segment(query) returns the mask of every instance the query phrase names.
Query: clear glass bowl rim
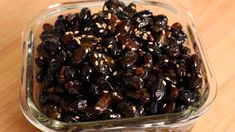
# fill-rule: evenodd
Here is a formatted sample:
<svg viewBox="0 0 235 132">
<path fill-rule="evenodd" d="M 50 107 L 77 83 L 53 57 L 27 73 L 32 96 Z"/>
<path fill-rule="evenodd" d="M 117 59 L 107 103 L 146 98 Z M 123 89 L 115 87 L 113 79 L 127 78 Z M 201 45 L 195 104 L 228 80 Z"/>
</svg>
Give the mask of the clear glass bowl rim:
<svg viewBox="0 0 235 132">
<path fill-rule="evenodd" d="M 191 32 L 194 32 L 196 36 L 195 36 L 198 42 L 197 43 L 198 48 L 205 66 L 210 85 L 209 94 L 208 98 L 203 106 L 195 112 L 187 117 L 183 119 L 172 124 L 164 124 L 160 127 L 169 127 L 179 126 L 192 123 L 193 122 L 206 112 L 208 111 L 214 101 L 216 97 L 217 91 L 217 87 L 215 79 L 206 54 L 203 49 L 202 44 L 196 31 L 196 30 L 195 26 L 193 22 L 193 18 L 190 12 L 186 9 L 175 2 L 167 0 L 164 0 L 164 2 L 159 2 L 159 0 L 152 1 L 150 0 L 127 0 L 124 2 L 137 2 L 145 4 L 154 4 L 160 6 L 166 6 L 169 8 L 182 11 L 180 13 L 184 13 L 189 21 L 189 24 L 192 25 L 193 29 L 195 29 Z M 27 93 L 24 93 L 28 87 L 25 85 L 26 74 L 25 74 L 27 66 L 25 63 L 28 54 L 26 49 L 27 47 L 28 42 L 24 42 L 30 38 L 26 38 L 29 36 L 31 28 L 33 28 L 33 23 L 37 21 L 38 20 L 36 19 L 49 17 L 51 14 L 49 16 L 44 14 L 47 14 L 49 10 L 58 11 L 64 11 L 67 9 L 72 9 L 76 7 L 72 6 L 75 4 L 91 2 L 101 2 L 105 0 L 97 0 L 95 1 L 91 0 L 87 0 L 89 1 L 84 1 L 68 2 L 55 4 L 48 6 L 48 8 L 41 12 L 38 16 L 34 17 L 24 30 L 22 35 L 23 45 L 22 70 L 20 92 L 19 99 L 20 107 L 24 115 L 33 125 L 42 130 L 46 130 L 55 131 L 43 125 L 33 116 L 33 115 L 28 105 L 26 94 Z M 65 125 L 75 125 L 84 124 L 82 123 L 67 123 L 59 122 Z M 167 116 L 167 114 L 164 114 L 164 116 Z"/>
</svg>

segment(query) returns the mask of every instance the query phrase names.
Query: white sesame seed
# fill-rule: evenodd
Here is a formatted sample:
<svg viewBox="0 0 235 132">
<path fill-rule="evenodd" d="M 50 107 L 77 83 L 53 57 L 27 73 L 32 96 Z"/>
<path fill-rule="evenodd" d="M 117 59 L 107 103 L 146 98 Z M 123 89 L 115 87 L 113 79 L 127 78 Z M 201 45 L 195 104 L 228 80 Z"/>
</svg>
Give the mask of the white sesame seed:
<svg viewBox="0 0 235 132">
<path fill-rule="evenodd" d="M 170 81 L 170 78 L 168 77 L 166 77 L 166 80 Z"/>
<path fill-rule="evenodd" d="M 108 29 L 111 30 L 111 26 L 109 24 Z"/>
<path fill-rule="evenodd" d="M 152 42 L 148 42 L 149 45 L 152 45 L 154 43 Z"/>
<path fill-rule="evenodd" d="M 126 45 L 122 45 L 122 49 L 125 49 Z"/>
<path fill-rule="evenodd" d="M 131 106 L 132 109 L 135 114 L 136 111 L 136 107 L 135 106 Z"/>
<path fill-rule="evenodd" d="M 144 33 L 143 36 L 147 37 L 147 33 Z"/>
<path fill-rule="evenodd" d="M 139 23 L 141 22 L 139 16 L 136 21 Z"/>
<path fill-rule="evenodd" d="M 55 60 L 56 59 L 52 59 L 51 62 L 54 62 Z"/>
<path fill-rule="evenodd" d="M 113 47 L 110 43 L 110 45 L 108 45 L 108 48 L 112 48 Z"/>
<path fill-rule="evenodd" d="M 104 48 L 105 52 L 108 52 L 107 48 Z"/>
<path fill-rule="evenodd" d="M 165 30 L 162 30 L 162 34 L 165 35 Z"/>
<path fill-rule="evenodd" d="M 98 53 L 99 58 L 103 57 L 102 56 L 102 54 L 100 53 Z"/>
<path fill-rule="evenodd" d="M 67 31 L 65 34 L 67 35 L 72 34 L 74 33 L 71 31 Z"/>
<path fill-rule="evenodd" d="M 176 67 L 179 68 L 181 66 L 178 64 L 176 64 Z"/>
<path fill-rule="evenodd" d="M 202 77 L 199 73 L 198 76 L 199 78 L 203 78 Z"/>
<path fill-rule="evenodd" d="M 118 19 L 117 18 L 116 23 L 119 23 L 121 21 Z"/>
<path fill-rule="evenodd" d="M 95 61 L 95 65 L 98 66 L 99 65 L 98 61 Z"/>
<path fill-rule="evenodd" d="M 40 56 L 39 59 L 42 60 L 44 59 L 43 56 Z"/>
<path fill-rule="evenodd" d="M 74 38 L 78 45 L 82 44 L 81 43 L 80 39 L 76 37 L 74 37 Z"/>
<path fill-rule="evenodd" d="M 96 105 L 95 109 L 101 111 L 102 110 L 101 107 L 97 106 Z"/>
<path fill-rule="evenodd" d="M 134 34 L 140 34 L 140 31 L 138 30 L 134 32 L 136 33 Z"/>
<path fill-rule="evenodd" d="M 106 76 L 105 79 L 108 79 L 109 77 L 110 76 Z"/>
<path fill-rule="evenodd" d="M 103 33 L 104 31 L 104 29 L 99 30 L 100 33 Z"/>
<path fill-rule="evenodd" d="M 125 31 L 128 31 L 129 29 L 129 27 L 128 26 L 124 26 Z"/>
<path fill-rule="evenodd" d="M 116 40 L 117 38 L 120 34 L 119 32 L 117 35 L 115 35 Z"/>
<path fill-rule="evenodd" d="M 166 102 L 163 106 L 164 109 L 166 106 Z"/>
<path fill-rule="evenodd" d="M 80 31 L 75 31 L 74 34 L 78 34 L 79 32 Z"/>
<path fill-rule="evenodd" d="M 152 33 L 149 31 L 145 32 L 149 35 Z"/>
<path fill-rule="evenodd" d="M 104 61 L 102 59 L 100 62 L 101 67 L 104 63 Z"/>
<path fill-rule="evenodd" d="M 106 22 L 105 24 L 104 22 L 102 25 L 103 28 L 106 28 L 107 26 Z"/>
<path fill-rule="evenodd" d="M 147 40 L 147 37 L 145 36 L 141 37 L 145 40 Z"/>
<path fill-rule="evenodd" d="M 80 116 L 75 116 L 75 119 L 80 119 Z"/>
<path fill-rule="evenodd" d="M 94 54 L 94 57 L 97 58 L 98 58 L 98 56 L 95 52 Z"/>
<path fill-rule="evenodd" d="M 116 70 L 113 74 L 113 76 L 116 76 L 117 75 L 117 71 Z"/>
<path fill-rule="evenodd" d="M 108 19 L 111 19 L 111 13 L 108 13 Z"/>
<path fill-rule="evenodd" d="M 154 51 L 153 48 L 149 48 L 149 51 L 152 52 Z"/>
<path fill-rule="evenodd" d="M 111 63 L 114 64 L 116 62 L 113 60 L 111 60 Z"/>
<path fill-rule="evenodd" d="M 170 61 L 167 59 L 165 59 L 164 62 L 168 63 Z"/>
<path fill-rule="evenodd" d="M 132 51 L 136 51 L 138 49 L 135 48 L 131 48 Z"/>
<path fill-rule="evenodd" d="M 112 70 L 113 69 L 109 68 L 109 71 L 112 72 Z"/>
<path fill-rule="evenodd" d="M 136 8 L 135 6 L 131 6 L 131 7 L 134 11 Z"/>
<path fill-rule="evenodd" d="M 119 10 L 123 11 L 123 9 L 120 5 L 119 8 L 118 6 Z"/>
<path fill-rule="evenodd" d="M 85 49 L 85 53 L 88 53 L 89 51 L 89 49 Z"/>
<path fill-rule="evenodd" d="M 81 37 L 84 38 L 87 36 L 84 34 L 82 34 Z"/>
<path fill-rule="evenodd" d="M 105 90 L 103 90 L 103 93 L 109 93 L 109 91 Z"/>
<path fill-rule="evenodd" d="M 92 19 L 96 19 L 97 17 L 97 15 L 94 15 Z"/>
<path fill-rule="evenodd" d="M 84 31 L 87 31 L 88 29 L 88 27 L 86 27 L 85 26 Z"/>
<path fill-rule="evenodd" d="M 101 24 L 99 23 L 94 23 L 96 24 L 98 28 L 102 28 Z"/>
<path fill-rule="evenodd" d="M 170 84 L 172 85 L 170 86 L 175 88 L 176 86 L 174 84 Z"/>
<path fill-rule="evenodd" d="M 91 35 L 87 35 L 88 38 L 93 38 L 95 36 Z"/>
</svg>

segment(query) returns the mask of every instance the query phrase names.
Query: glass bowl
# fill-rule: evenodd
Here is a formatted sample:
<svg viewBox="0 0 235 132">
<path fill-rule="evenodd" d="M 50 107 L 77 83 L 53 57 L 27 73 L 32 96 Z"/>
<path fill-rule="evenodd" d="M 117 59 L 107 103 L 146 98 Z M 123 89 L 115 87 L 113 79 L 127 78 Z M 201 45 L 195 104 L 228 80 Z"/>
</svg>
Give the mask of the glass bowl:
<svg viewBox="0 0 235 132">
<path fill-rule="evenodd" d="M 58 15 L 79 12 L 82 8 L 87 7 L 91 9 L 92 13 L 96 12 L 102 9 L 104 1 L 96 0 L 98 1 L 84 1 L 63 3 L 55 4 L 50 6 L 40 14 L 32 20 L 24 31 L 22 40 L 23 46 L 23 57 L 20 95 L 19 97 L 21 109 L 25 116 L 34 126 L 43 131 L 182 131 L 190 131 L 192 128 L 194 123 L 206 112 L 207 112 L 214 100 L 216 95 L 216 83 L 201 43 L 194 25 L 192 16 L 188 11 L 172 1 L 148 0 L 126 0 L 123 2 L 127 4 L 133 2 L 137 5 L 137 11 L 147 9 L 151 9 L 154 15 L 163 14 L 168 17 L 170 26 L 175 22 L 179 22 L 182 24 L 184 32 L 188 35 L 188 39 L 184 44 L 191 49 L 193 53 L 197 54 L 202 63 L 201 67 L 203 82 L 201 93 L 203 98 L 194 106 L 184 111 L 177 113 L 157 115 L 147 116 L 135 118 L 131 118 L 99 121 L 70 123 L 62 122 L 48 117 L 41 112 L 38 99 L 40 88 L 35 78 L 37 68 L 34 62 L 36 55 L 36 48 L 40 41 L 39 37 L 42 30 L 42 25 L 45 23 L 53 23 L 56 19 Z"/>
</svg>

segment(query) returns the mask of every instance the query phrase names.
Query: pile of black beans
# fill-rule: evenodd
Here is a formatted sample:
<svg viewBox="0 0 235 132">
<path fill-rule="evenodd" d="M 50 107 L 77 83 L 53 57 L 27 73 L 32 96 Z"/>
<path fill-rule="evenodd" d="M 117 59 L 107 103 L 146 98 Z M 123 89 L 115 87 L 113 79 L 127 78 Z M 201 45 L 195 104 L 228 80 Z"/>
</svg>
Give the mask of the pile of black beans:
<svg viewBox="0 0 235 132">
<path fill-rule="evenodd" d="M 155 15 L 149 10 L 136 11 L 136 5 L 132 3 L 126 6 L 125 4 L 117 0 L 109 0 L 105 2 L 102 11 L 92 14 L 89 8 L 84 8 L 78 13 L 59 16 L 54 24 L 45 23 L 40 37 L 42 41 L 37 47 L 37 57 L 35 61 L 38 67 L 36 78 L 41 88 L 39 100 L 43 113 L 55 119 L 67 122 L 75 122 L 90 121 L 136 117 L 168 113 L 180 112 L 197 103 L 201 96 L 199 91 L 202 85 L 202 80 L 200 66 L 200 61 L 197 55 L 192 53 L 190 49 L 183 45 L 188 36 L 183 32 L 181 23 L 175 23 L 171 26 L 168 25 L 168 18 L 164 15 Z"/>
</svg>

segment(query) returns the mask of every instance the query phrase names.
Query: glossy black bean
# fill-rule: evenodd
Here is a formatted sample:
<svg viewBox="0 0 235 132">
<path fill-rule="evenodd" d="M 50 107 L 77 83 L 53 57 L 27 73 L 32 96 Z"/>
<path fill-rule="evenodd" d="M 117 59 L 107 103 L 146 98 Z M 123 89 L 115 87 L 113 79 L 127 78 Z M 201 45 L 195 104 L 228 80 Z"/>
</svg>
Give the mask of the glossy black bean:
<svg viewBox="0 0 235 132">
<path fill-rule="evenodd" d="M 83 8 L 82 10 L 81 8 L 80 15 L 80 19 L 82 23 L 80 24 L 84 24 L 84 22 L 88 22 L 86 21 L 90 20 L 91 16 L 91 12 L 89 8 Z"/>
<path fill-rule="evenodd" d="M 127 67 L 127 68 L 132 66 L 137 60 L 138 55 L 137 54 L 136 52 L 132 51 L 128 51 L 124 54 L 122 63 L 123 67 Z"/>
<path fill-rule="evenodd" d="M 180 90 L 179 96 L 179 100 L 180 100 L 187 105 L 193 104 L 194 103 L 198 101 L 200 97 L 200 93 L 196 91 L 182 90 L 181 92 Z"/>
<path fill-rule="evenodd" d="M 143 87 L 144 86 L 144 82 L 143 81 L 140 77 L 136 76 L 129 76 L 131 77 L 127 77 L 123 78 L 123 80 L 125 83 L 125 85 L 129 87 L 137 90 Z"/>
<path fill-rule="evenodd" d="M 73 52 L 73 59 L 72 57 L 73 63 L 78 64 L 83 61 L 83 60 L 86 56 L 88 51 L 88 49 L 82 48 L 77 48 L 79 49 L 75 49 Z"/>
<path fill-rule="evenodd" d="M 164 15 L 156 15 L 158 16 L 153 16 L 153 21 L 154 25 L 153 26 L 154 32 L 156 32 L 156 33 L 164 29 L 168 22 L 168 18 Z"/>
</svg>

